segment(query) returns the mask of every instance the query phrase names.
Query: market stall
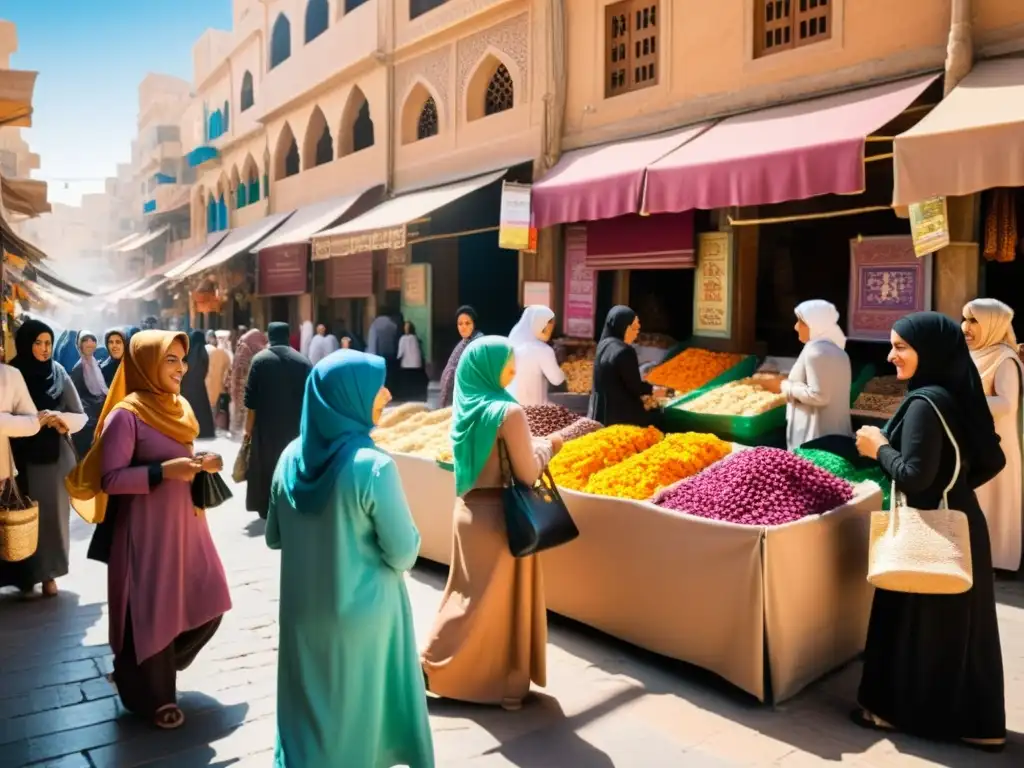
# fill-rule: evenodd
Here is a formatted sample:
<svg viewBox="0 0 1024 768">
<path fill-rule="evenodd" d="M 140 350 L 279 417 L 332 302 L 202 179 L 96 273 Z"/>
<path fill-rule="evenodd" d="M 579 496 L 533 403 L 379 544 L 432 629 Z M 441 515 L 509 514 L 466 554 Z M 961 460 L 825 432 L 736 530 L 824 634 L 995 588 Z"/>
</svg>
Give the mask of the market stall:
<svg viewBox="0 0 1024 768">
<path fill-rule="evenodd" d="M 740 450 L 710 435 L 676 434 L 665 436 L 653 429 L 614 427 L 595 431 L 594 423 L 561 425 L 568 418 L 555 407 L 529 413 L 534 432 L 559 431 L 571 437 L 552 468 L 581 536 L 568 545 L 542 554 L 548 609 L 652 651 L 706 668 L 763 701 L 784 701 L 813 681 L 854 657 L 863 647 L 872 592 L 866 581 L 868 511 L 882 507 L 880 486 L 867 481 L 852 487 L 829 475 L 847 494 L 841 504 L 824 501 L 823 513 L 798 518 L 783 509 L 772 519 L 793 521 L 777 525 L 744 524 L 668 509 L 679 490 L 715 473 L 745 452 L 754 461 L 761 457 L 799 462 L 803 473 L 812 463 L 775 449 Z M 451 475 L 443 466 L 449 412 L 418 413 L 388 422 L 378 439 L 395 457 L 422 540 L 421 557 L 449 564 L 454 487 Z M 683 478 L 664 490 L 665 478 Z M 627 498 L 648 493 L 652 498 Z"/>
</svg>

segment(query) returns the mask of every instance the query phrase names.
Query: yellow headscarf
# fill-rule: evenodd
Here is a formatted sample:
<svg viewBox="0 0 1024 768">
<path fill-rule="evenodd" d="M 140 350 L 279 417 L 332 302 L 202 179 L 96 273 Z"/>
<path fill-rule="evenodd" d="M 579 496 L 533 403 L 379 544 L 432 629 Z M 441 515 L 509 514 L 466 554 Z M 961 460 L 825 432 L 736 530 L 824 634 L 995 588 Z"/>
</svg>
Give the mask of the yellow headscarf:
<svg viewBox="0 0 1024 768">
<path fill-rule="evenodd" d="M 150 330 L 137 333 L 131 338 L 129 348 L 112 382 L 97 424 L 94 443 L 87 454 L 64 480 L 75 511 L 87 522 L 98 524 L 104 520 L 108 498 L 102 489 L 103 430 L 107 418 L 114 409 L 123 409 L 132 413 L 144 423 L 177 442 L 190 447 L 199 433 L 199 425 L 191 407 L 185 398 L 160 388 L 158 371 L 172 344 L 177 340 L 188 353 L 189 341 L 187 334 L 164 331 Z"/>
</svg>

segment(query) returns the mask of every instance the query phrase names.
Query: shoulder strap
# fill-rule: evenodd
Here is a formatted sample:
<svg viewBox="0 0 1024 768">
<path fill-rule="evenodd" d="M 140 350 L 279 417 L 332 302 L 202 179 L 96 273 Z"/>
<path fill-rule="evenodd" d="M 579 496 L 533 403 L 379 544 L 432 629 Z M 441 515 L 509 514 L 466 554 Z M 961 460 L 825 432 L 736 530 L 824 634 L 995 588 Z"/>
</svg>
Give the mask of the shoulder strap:
<svg viewBox="0 0 1024 768">
<path fill-rule="evenodd" d="M 929 398 L 923 395 L 917 395 L 918 398 L 923 400 L 929 404 L 937 416 L 949 440 L 953 447 L 955 456 L 955 464 L 953 473 L 950 482 L 943 492 L 943 500 L 945 503 L 947 494 L 954 486 L 958 478 L 961 468 L 961 457 L 958 444 L 954 436 L 940 410 Z"/>
</svg>

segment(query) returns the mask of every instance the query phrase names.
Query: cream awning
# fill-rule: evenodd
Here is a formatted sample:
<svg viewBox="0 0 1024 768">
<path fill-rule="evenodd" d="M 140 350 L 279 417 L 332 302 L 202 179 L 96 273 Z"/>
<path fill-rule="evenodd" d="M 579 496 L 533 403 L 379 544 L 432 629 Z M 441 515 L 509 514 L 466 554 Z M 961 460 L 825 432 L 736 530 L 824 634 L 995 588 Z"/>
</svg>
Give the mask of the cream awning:
<svg viewBox="0 0 1024 768">
<path fill-rule="evenodd" d="M 0 181 L 0 189 L 2 189 L 3 203 L 6 210 L 32 217 L 51 212 L 51 206 L 47 199 L 48 190 L 47 182 L 42 180 L 9 178 L 3 177 Z"/>
<path fill-rule="evenodd" d="M 345 223 L 314 235 L 313 259 L 317 260 L 363 252 L 401 248 L 406 245 L 407 225 L 473 192 L 488 186 L 505 176 L 507 169 L 502 170 L 444 185 L 404 193 L 384 202 L 363 214 Z"/>
<path fill-rule="evenodd" d="M 152 232 L 145 233 L 129 242 L 124 243 L 115 250 L 121 253 L 128 253 L 137 250 L 154 241 L 168 231 L 169 226 L 163 226 Z"/>
<path fill-rule="evenodd" d="M 260 242 L 292 215 L 293 211 L 272 215 L 242 227 L 231 230 L 224 239 L 201 258 L 183 271 L 179 277 L 189 277 L 225 263 L 237 255 L 248 251 Z"/>
<path fill-rule="evenodd" d="M 347 212 L 363 193 L 334 198 L 297 209 L 291 218 L 253 249 L 255 251 L 281 246 L 307 242 L 317 233 L 334 224 Z"/>
<path fill-rule="evenodd" d="M 1024 187 L 1024 59 L 998 59 L 979 62 L 948 96 L 914 127 L 897 137 L 894 142 L 894 205 L 907 205 L 937 196 L 961 196 L 996 187 Z"/>
<path fill-rule="evenodd" d="M 0 127 L 31 127 L 32 104 L 34 88 L 38 73 L 33 71 L 28 71 L 5 69 L 0 69 Z"/>
</svg>

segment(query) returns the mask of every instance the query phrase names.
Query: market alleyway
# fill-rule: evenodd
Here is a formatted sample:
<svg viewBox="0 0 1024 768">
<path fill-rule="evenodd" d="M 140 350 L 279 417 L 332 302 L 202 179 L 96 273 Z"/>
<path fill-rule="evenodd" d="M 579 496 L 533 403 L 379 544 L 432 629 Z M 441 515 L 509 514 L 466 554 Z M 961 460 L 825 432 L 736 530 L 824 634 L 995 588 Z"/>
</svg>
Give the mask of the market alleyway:
<svg viewBox="0 0 1024 768">
<path fill-rule="evenodd" d="M 523 768 L 725 768 L 735 766 L 877 766 L 1024 766 L 1024 584 L 1001 584 L 999 614 L 1006 665 L 1008 725 L 1012 733 L 1009 749 L 997 758 L 899 736 L 891 741 L 856 728 L 847 722 L 860 669 L 853 663 L 775 710 L 759 705 L 696 670 L 669 663 L 568 622 L 553 620 L 549 648 L 549 687 L 517 713 L 432 700 L 430 704 L 439 767 L 516 766 Z M 243 511 L 241 488 L 229 506 L 211 511 L 210 522 L 228 572 L 235 604 L 217 636 L 179 681 L 187 724 L 178 732 L 162 733 L 122 713 L 105 678 L 112 660 L 106 645 L 105 570 L 84 558 L 91 529 L 76 519 L 73 523 L 72 575 L 62 581 L 59 599 L 22 602 L 9 593 L 0 597 L 0 767 L 95 768 L 233 766 L 248 768 L 271 765 L 274 731 L 278 574 L 277 555 L 265 548 L 260 521 Z M 435 567 L 419 566 L 408 580 L 420 635 L 428 630 L 443 587 L 444 574 Z M 226 441 L 217 441 L 229 467 L 236 449 Z"/>
</svg>

